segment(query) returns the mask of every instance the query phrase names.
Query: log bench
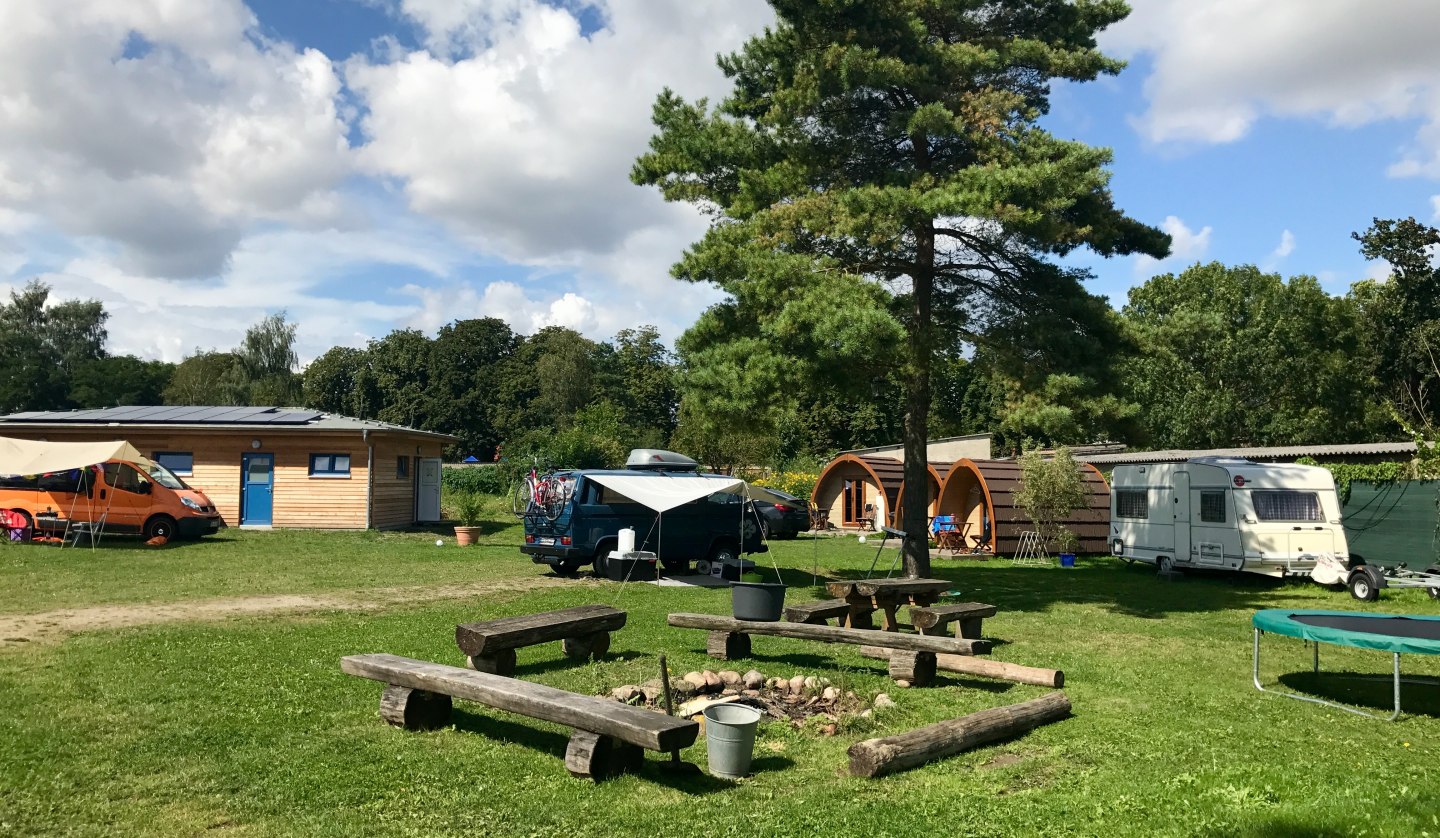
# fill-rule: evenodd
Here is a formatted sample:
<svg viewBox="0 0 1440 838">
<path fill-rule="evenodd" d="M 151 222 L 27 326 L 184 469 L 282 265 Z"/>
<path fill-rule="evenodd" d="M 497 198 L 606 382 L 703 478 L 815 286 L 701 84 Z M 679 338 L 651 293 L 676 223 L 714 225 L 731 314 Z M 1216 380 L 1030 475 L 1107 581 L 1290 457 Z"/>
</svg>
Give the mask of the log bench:
<svg viewBox="0 0 1440 838">
<path fill-rule="evenodd" d="M 560 639 L 565 656 L 577 660 L 600 659 L 609 648 L 610 632 L 625 626 L 627 613 L 605 605 L 586 605 L 562 610 L 515 616 L 480 622 L 457 625 L 455 633 L 457 645 L 467 657 L 467 665 L 478 671 L 507 676 L 513 673 L 516 663 L 516 649 Z"/>
<path fill-rule="evenodd" d="M 784 610 L 785 619 L 791 622 L 820 625 L 826 625 L 828 620 L 832 618 L 837 619 L 837 625 L 842 625 L 851 607 L 846 601 L 831 599 L 786 606 Z"/>
<path fill-rule="evenodd" d="M 643 749 L 674 753 L 697 740 L 698 723 L 592 696 L 576 694 L 548 686 L 489 673 L 384 654 L 364 654 L 341 658 L 341 670 L 347 674 L 386 683 L 380 702 L 380 715 L 390 724 L 410 730 L 428 730 L 447 724 L 454 697 L 573 728 L 565 756 L 566 767 L 572 775 L 597 781 L 627 771 L 637 770 L 643 762 Z"/>
<path fill-rule="evenodd" d="M 892 678 L 923 687 L 933 682 L 937 666 L 937 653 L 968 655 L 989 653 L 991 645 L 988 641 L 836 627 L 803 623 L 743 621 L 723 616 L 685 613 L 668 614 L 669 626 L 708 630 L 707 652 L 711 657 L 726 660 L 747 657 L 751 654 L 750 634 L 758 634 L 878 647 L 890 649 L 889 672 Z"/>
<path fill-rule="evenodd" d="M 953 604 L 925 606 L 912 606 L 910 610 L 911 624 L 922 634 L 941 634 L 948 624 L 955 622 L 955 637 L 977 639 L 982 637 L 982 618 L 996 616 L 997 610 L 996 606 L 980 603 L 968 602 Z"/>
</svg>

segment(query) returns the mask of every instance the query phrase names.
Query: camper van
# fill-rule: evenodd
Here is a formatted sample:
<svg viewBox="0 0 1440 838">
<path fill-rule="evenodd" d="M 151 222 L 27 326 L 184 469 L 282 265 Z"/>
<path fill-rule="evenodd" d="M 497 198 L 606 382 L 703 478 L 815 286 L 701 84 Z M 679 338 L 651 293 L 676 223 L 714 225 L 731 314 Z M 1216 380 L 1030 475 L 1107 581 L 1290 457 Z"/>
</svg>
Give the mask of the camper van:
<svg viewBox="0 0 1440 838">
<path fill-rule="evenodd" d="M 1111 553 L 1122 558 L 1153 563 L 1163 572 L 1184 568 L 1244 571 L 1276 577 L 1310 574 L 1318 556 L 1328 554 L 1348 565 L 1348 547 L 1342 526 L 1340 506 L 1331 472 L 1319 467 L 1290 464 L 1263 464 L 1236 458 L 1200 457 L 1182 463 L 1116 466 L 1111 479 Z"/>
<path fill-rule="evenodd" d="M 213 503 L 203 493 L 190 487 L 160 464 L 112 460 L 98 465 L 36 475 L 0 475 L 0 507 L 20 514 L 26 521 L 26 526 L 38 529 L 63 528 L 66 523 L 83 522 L 102 525 L 105 532 L 138 533 L 146 537 L 197 537 L 218 531 L 223 522 Z"/>
<path fill-rule="evenodd" d="M 608 553 L 617 549 L 621 529 L 635 529 L 637 549 L 656 553 L 667 572 L 682 572 L 692 559 L 699 563 L 737 564 L 741 553 L 767 552 L 761 530 L 762 520 L 743 494 L 716 490 L 735 483 L 734 478 L 699 473 L 697 462 L 678 453 L 640 448 L 630 453 L 625 470 L 579 470 L 558 472 L 555 476 L 565 487 L 563 504 L 556 515 L 525 514 L 523 552 L 536 563 L 548 565 L 564 576 L 574 574 L 581 566 L 593 564 L 597 573 L 603 574 Z M 648 497 L 658 491 L 673 495 L 660 504 Z"/>
</svg>

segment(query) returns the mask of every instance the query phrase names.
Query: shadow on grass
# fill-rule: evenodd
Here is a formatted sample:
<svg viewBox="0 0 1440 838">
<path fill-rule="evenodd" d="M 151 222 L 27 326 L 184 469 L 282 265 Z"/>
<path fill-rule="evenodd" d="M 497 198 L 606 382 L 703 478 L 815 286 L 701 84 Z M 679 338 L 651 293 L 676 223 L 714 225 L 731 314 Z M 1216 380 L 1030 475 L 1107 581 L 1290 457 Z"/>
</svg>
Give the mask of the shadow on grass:
<svg viewBox="0 0 1440 838">
<path fill-rule="evenodd" d="M 1277 681 L 1288 691 L 1341 703 L 1370 711 L 1390 713 L 1394 707 L 1392 675 L 1323 670 L 1322 660 L 1322 670 L 1318 675 L 1309 671 L 1281 674 Z M 1426 716 L 1440 719 L 1440 680 L 1430 678 L 1414 683 L 1402 681 L 1401 688 L 1402 721 L 1406 716 Z M 1405 676 L 1402 659 L 1402 680 Z"/>
<path fill-rule="evenodd" d="M 553 755 L 563 766 L 569 741 L 569 734 L 456 708 L 452 710 L 451 721 L 456 730 L 484 736 L 495 741 L 515 744 Z M 658 760 L 649 752 L 640 773 L 647 780 L 691 794 L 707 794 L 725 790 L 731 787 L 732 783 L 705 774 L 694 768 L 677 768 L 672 765 L 668 753 Z"/>
<path fill-rule="evenodd" d="M 1118 614 L 1144 619 L 1160 619 L 1170 614 L 1275 607 L 1274 594 L 1290 586 L 1309 587 L 1315 584 L 1306 579 L 1285 580 L 1237 572 L 1189 572 L 1170 580 L 1158 576 L 1151 565 L 1117 566 L 1110 558 L 1083 559 L 1077 568 L 1012 567 L 997 563 L 954 565 L 933 563 L 930 577 L 952 582 L 952 592 L 940 601 L 985 601 L 1008 611 L 1043 611 L 1060 604 L 1094 604 Z M 868 578 L 865 568 L 836 570 L 834 576 L 846 580 Z"/>
<path fill-rule="evenodd" d="M 554 671 L 575 669 L 585 665 L 585 661 L 577 661 L 562 657 L 561 658 L 529 662 L 517 662 L 514 677 L 545 674 Z M 619 651 L 611 650 L 604 655 L 603 660 L 608 663 L 619 662 L 627 662 L 635 660 L 653 658 L 655 654 L 630 650 Z"/>
</svg>

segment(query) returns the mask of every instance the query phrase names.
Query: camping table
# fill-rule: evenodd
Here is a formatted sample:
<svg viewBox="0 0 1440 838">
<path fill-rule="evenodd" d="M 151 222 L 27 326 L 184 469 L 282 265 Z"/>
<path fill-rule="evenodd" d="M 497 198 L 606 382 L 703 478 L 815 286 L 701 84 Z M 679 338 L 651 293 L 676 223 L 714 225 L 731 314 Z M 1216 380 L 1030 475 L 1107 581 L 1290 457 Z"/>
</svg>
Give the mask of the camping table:
<svg viewBox="0 0 1440 838">
<path fill-rule="evenodd" d="M 831 582 L 827 583 L 827 590 L 834 597 L 845 600 L 850 608 L 845 625 L 851 628 L 873 628 L 870 615 L 878 609 L 884 613 L 884 631 L 898 631 L 895 611 L 902 605 L 932 605 L 953 584 L 947 580 L 916 578 L 898 578 L 894 579 L 871 579 Z"/>
</svg>

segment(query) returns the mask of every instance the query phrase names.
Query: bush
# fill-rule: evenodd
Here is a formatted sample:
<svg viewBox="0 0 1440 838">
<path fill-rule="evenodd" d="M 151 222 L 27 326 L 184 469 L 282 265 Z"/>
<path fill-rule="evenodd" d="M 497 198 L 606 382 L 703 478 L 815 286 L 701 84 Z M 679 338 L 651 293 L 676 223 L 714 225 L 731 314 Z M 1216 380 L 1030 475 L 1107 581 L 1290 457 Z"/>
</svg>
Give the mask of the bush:
<svg viewBox="0 0 1440 838">
<path fill-rule="evenodd" d="M 808 500 L 812 495 L 818 479 L 818 474 L 800 472 L 787 471 L 772 473 L 770 476 L 749 481 L 754 485 L 774 489 Z"/>
<path fill-rule="evenodd" d="M 443 489 L 448 493 L 476 493 L 494 495 L 504 495 L 507 487 L 499 469 L 492 465 L 479 465 L 477 466 L 449 467 L 442 469 L 441 481 Z"/>
<path fill-rule="evenodd" d="M 1055 450 L 1052 458 L 1044 459 L 1037 449 L 1022 454 L 1019 460 L 1022 474 L 1022 486 L 1014 493 L 1014 501 L 1033 522 L 1044 544 L 1048 547 L 1065 529 L 1063 525 L 1075 509 L 1085 506 L 1087 502 L 1086 487 L 1078 466 L 1068 448 L 1061 446 Z"/>
</svg>

